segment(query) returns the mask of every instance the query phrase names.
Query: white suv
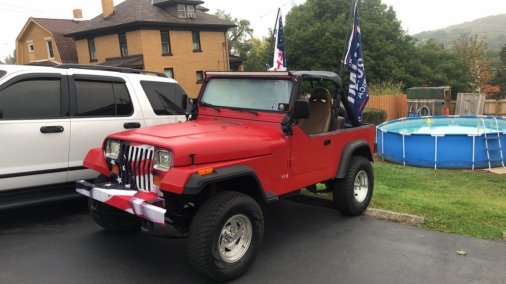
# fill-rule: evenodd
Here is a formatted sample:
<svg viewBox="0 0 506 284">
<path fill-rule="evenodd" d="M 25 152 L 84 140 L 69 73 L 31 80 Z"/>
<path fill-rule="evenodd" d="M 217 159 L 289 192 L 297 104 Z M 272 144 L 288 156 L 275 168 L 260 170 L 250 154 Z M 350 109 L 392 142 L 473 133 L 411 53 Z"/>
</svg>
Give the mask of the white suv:
<svg viewBox="0 0 506 284">
<path fill-rule="evenodd" d="M 0 208 L 4 208 L 48 200 L 64 198 L 74 195 L 73 187 L 68 184 L 81 179 L 93 179 L 97 173 L 84 168 L 82 164 L 83 159 L 89 149 L 99 147 L 107 134 L 133 128 L 184 121 L 187 96 L 176 81 L 158 73 L 149 75 L 144 73 L 155 73 L 131 69 L 84 65 L 59 65 L 55 67 L 0 65 Z"/>
</svg>

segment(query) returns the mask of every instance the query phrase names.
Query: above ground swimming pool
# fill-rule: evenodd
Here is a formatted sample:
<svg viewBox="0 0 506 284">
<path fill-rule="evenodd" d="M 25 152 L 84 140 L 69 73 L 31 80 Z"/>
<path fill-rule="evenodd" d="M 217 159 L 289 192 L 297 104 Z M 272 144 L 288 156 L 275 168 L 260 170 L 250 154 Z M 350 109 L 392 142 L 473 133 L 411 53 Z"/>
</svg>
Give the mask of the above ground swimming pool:
<svg viewBox="0 0 506 284">
<path fill-rule="evenodd" d="M 479 168 L 504 167 L 506 140 L 506 118 L 502 117 L 476 116 L 435 116 L 431 117 L 413 117 L 394 120 L 386 122 L 377 127 L 377 151 L 379 156 L 388 161 L 412 166 L 461 169 L 465 168 L 472 169 Z"/>
</svg>

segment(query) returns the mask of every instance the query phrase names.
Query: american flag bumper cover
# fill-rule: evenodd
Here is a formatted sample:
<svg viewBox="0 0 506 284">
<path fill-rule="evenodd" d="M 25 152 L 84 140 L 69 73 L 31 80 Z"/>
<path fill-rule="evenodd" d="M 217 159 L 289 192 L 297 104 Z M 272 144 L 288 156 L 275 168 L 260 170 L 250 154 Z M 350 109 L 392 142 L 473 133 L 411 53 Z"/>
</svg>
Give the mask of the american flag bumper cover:
<svg viewBox="0 0 506 284">
<path fill-rule="evenodd" d="M 93 199 L 129 213 L 159 224 L 165 224 L 165 217 L 166 209 L 163 208 L 164 200 L 158 196 L 158 194 L 154 192 L 144 192 L 125 188 L 116 184 L 108 183 L 99 185 L 95 185 L 84 180 L 76 181 L 76 191 L 81 194 Z"/>
</svg>

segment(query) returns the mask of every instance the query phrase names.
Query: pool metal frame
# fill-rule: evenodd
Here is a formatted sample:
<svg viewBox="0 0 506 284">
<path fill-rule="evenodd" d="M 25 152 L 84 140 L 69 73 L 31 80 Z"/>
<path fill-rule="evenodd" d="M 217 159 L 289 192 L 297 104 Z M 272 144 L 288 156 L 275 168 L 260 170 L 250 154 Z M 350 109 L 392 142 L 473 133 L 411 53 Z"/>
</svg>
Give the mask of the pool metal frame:
<svg viewBox="0 0 506 284">
<path fill-rule="evenodd" d="M 492 162 L 500 162 L 503 168 L 506 167 L 503 152 L 500 134 L 506 135 L 506 131 L 499 130 L 498 118 L 506 121 L 506 117 L 488 116 L 469 116 L 452 115 L 448 116 L 430 116 L 408 117 L 385 122 L 377 126 L 377 131 L 381 132 L 381 152 L 377 153 L 385 160 L 385 133 L 394 133 L 402 136 L 402 164 L 406 167 L 406 136 L 412 136 L 414 133 L 406 133 L 391 131 L 386 131 L 380 128 L 383 126 L 392 123 L 410 120 L 414 120 L 446 118 L 473 118 L 481 121 L 481 124 L 484 129 L 492 129 L 485 126 L 485 119 L 493 119 L 495 122 L 495 130 L 497 131 L 487 134 L 486 130 L 483 133 L 469 134 L 464 133 L 460 134 L 436 134 L 432 133 L 428 134 L 414 134 L 419 135 L 430 136 L 434 137 L 434 169 L 438 169 L 438 138 L 448 135 L 459 135 L 472 137 L 472 163 L 471 167 L 474 171 L 476 163 L 476 138 L 483 136 L 485 143 L 485 147 L 487 154 L 486 156 L 489 169 L 492 168 Z M 490 151 L 498 151 L 500 154 L 500 160 L 491 159 Z M 498 147 L 489 148 L 488 140 L 497 140 Z M 393 162 L 398 162 L 394 160 Z"/>
</svg>

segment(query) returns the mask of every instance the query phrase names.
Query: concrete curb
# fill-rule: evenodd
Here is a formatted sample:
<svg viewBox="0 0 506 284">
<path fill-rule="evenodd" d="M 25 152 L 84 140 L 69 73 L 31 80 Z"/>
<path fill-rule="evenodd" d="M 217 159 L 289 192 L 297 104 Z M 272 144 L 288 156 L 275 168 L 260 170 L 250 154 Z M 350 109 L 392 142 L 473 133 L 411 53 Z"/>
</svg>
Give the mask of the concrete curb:
<svg viewBox="0 0 506 284">
<path fill-rule="evenodd" d="M 373 208 L 368 208 L 364 213 L 364 215 L 375 218 L 390 221 L 416 226 L 424 223 L 425 221 L 424 217 L 417 216 L 413 215 L 400 213 L 391 211 Z"/>
<path fill-rule="evenodd" d="M 416 226 L 417 226 L 425 222 L 424 217 L 406 214 L 385 210 L 373 208 L 368 208 L 363 215 L 374 218 Z M 293 201 L 315 206 L 327 208 L 335 209 L 335 206 L 332 201 L 312 196 L 304 195 L 299 195 L 288 198 Z"/>
</svg>

